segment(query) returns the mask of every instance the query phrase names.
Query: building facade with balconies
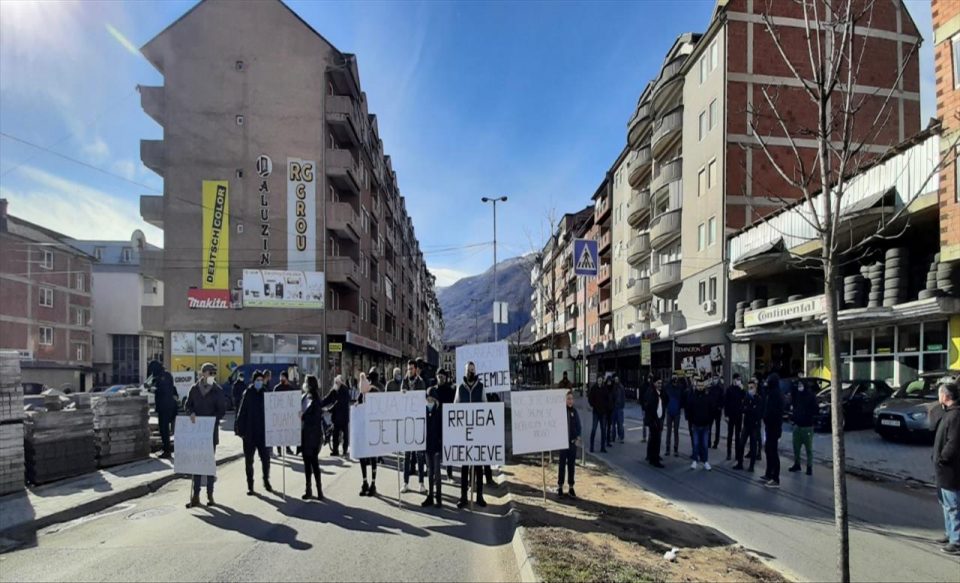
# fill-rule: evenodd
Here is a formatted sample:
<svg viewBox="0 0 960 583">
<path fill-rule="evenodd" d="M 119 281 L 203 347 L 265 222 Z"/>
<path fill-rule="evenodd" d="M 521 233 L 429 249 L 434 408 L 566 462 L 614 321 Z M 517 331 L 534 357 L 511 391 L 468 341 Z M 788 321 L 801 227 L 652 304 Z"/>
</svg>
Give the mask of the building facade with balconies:
<svg viewBox="0 0 960 583">
<path fill-rule="evenodd" d="M 342 373 L 353 377 L 375 365 L 385 370 L 409 357 L 427 357 L 429 347 L 438 345 L 432 283 L 388 155 L 384 154 L 376 117 L 368 111 L 366 96 L 361 89 L 356 57 L 338 50 L 280 1 L 238 3 L 204 0 L 146 44 L 141 52 L 165 78 L 162 87 L 141 87 L 142 108 L 163 128 L 163 140 L 144 140 L 140 149 L 144 163 L 164 178 L 164 195 L 141 198 L 143 219 L 165 230 L 166 249 L 143 253 L 142 271 L 165 284 L 164 305 L 144 309 L 144 327 L 165 332 L 165 356 L 172 369 L 192 369 L 208 359 L 221 363 L 221 377 L 239 362 L 295 362 L 306 372 Z M 242 303 L 244 269 L 325 273 L 324 309 L 251 307 Z M 222 188 L 215 197 L 203 197 L 204 183 Z M 256 293 L 281 295 L 280 287 Z"/>
</svg>

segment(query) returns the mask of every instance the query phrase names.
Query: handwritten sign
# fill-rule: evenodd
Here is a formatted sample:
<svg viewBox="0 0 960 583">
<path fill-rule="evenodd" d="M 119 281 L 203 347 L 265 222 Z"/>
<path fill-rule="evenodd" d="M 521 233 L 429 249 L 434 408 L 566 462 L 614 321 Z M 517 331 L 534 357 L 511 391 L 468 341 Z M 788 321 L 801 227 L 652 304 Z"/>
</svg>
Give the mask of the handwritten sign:
<svg viewBox="0 0 960 583">
<path fill-rule="evenodd" d="M 264 397 L 265 425 L 265 445 L 269 447 L 278 446 L 299 446 L 301 442 L 301 423 L 300 419 L 301 395 L 300 391 L 265 392 Z"/>
<path fill-rule="evenodd" d="M 351 455 L 356 459 L 381 456 L 399 452 L 420 451 L 425 449 L 426 408 L 425 391 L 409 391 L 405 393 L 398 392 L 384 393 L 366 393 L 362 404 L 351 408 L 350 433 Z"/>
<path fill-rule="evenodd" d="M 213 441 L 214 428 L 216 421 L 216 417 L 196 417 L 196 422 L 191 422 L 190 416 L 179 416 L 176 422 L 175 448 L 174 455 L 174 472 L 180 474 L 216 476 L 216 465 Z"/>
<path fill-rule="evenodd" d="M 509 361 L 509 349 L 506 341 L 458 346 L 456 350 L 456 358 L 457 376 L 465 374 L 465 367 L 468 362 L 473 362 L 476 368 L 476 372 L 485 389 L 485 393 L 497 393 L 511 390 L 511 383 Z"/>
<path fill-rule="evenodd" d="M 505 457 L 504 432 L 505 428 L 504 415 L 504 403 L 475 403 L 445 404 L 442 409 L 443 425 L 443 464 L 454 466 L 494 465 L 505 465 Z"/>
<path fill-rule="evenodd" d="M 183 372 L 171 372 L 174 384 L 177 391 L 181 398 L 185 398 L 189 393 L 190 388 L 195 384 L 195 371 L 185 371 Z"/>
<path fill-rule="evenodd" d="M 566 389 L 549 390 L 519 391 L 511 393 L 512 433 L 512 450 L 513 454 L 561 450 L 569 447 L 566 417 Z"/>
</svg>

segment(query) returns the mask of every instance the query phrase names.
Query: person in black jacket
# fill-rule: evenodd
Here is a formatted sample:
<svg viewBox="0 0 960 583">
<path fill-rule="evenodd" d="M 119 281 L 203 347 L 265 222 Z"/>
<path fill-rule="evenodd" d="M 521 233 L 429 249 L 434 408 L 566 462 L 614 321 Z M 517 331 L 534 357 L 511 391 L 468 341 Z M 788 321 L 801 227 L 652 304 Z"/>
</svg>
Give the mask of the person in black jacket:
<svg viewBox="0 0 960 583">
<path fill-rule="evenodd" d="M 215 450 L 219 442 L 219 424 L 226 412 L 226 402 L 222 388 L 216 382 L 216 366 L 211 363 L 204 363 L 201 368 L 201 378 L 190 390 L 185 409 L 190 417 L 191 423 L 195 423 L 198 416 L 215 418 L 212 437 Z M 191 508 L 200 505 L 199 494 L 203 475 L 193 475 L 192 496 L 186 508 Z M 207 506 L 215 505 L 213 495 L 216 476 L 206 476 Z"/>
<path fill-rule="evenodd" d="M 762 401 L 758 391 L 758 384 L 752 377 L 748 383 L 747 390 L 742 400 L 742 414 L 743 424 L 741 432 L 741 438 L 737 444 L 737 463 L 733 468 L 739 470 L 743 469 L 744 450 L 748 441 L 750 462 L 747 471 L 753 472 L 760 447 L 761 438 Z"/>
<path fill-rule="evenodd" d="M 340 441 L 343 441 L 342 457 L 347 457 L 349 442 L 349 410 L 351 402 L 350 389 L 345 383 L 342 375 L 337 375 L 334 380 L 334 387 L 321 402 L 321 408 L 326 410 L 330 407 L 333 425 L 333 444 L 331 450 L 331 456 L 340 456 Z"/>
<path fill-rule="evenodd" d="M 575 467 L 577 455 L 577 445 L 580 440 L 582 428 L 578 412 L 574 406 L 574 399 L 572 391 L 567 391 L 566 396 L 566 407 L 568 446 L 565 450 L 560 450 L 558 460 L 558 497 L 564 497 L 563 487 L 566 476 L 569 487 L 568 493 L 571 498 L 576 498 L 575 485 Z"/>
<path fill-rule="evenodd" d="M 765 454 L 767 458 L 766 471 L 764 478 L 766 481 L 765 486 L 778 489 L 780 481 L 779 441 L 782 434 L 783 414 L 784 408 L 783 393 L 780 387 L 780 378 L 775 369 L 767 377 L 764 391 L 765 395 L 763 413 L 763 420 L 765 428 Z"/>
<path fill-rule="evenodd" d="M 162 453 L 159 458 L 170 458 L 172 449 L 170 439 L 171 429 L 174 425 L 178 408 L 179 395 L 173 381 L 172 375 L 164 369 L 163 364 L 155 360 L 148 365 L 148 374 L 154 388 L 155 407 L 158 417 L 159 429 L 162 445 Z"/>
<path fill-rule="evenodd" d="M 235 410 L 239 411 L 239 409 L 243 394 L 247 387 L 246 383 L 244 381 L 244 376 L 242 372 L 238 372 L 235 380 L 232 386 L 232 403 Z"/>
<path fill-rule="evenodd" d="M 708 452 L 711 425 L 714 417 L 714 401 L 710 396 L 703 381 L 698 378 L 695 390 L 691 393 L 687 405 L 687 415 L 693 429 L 694 451 L 694 458 L 690 469 L 697 469 L 698 461 L 703 463 L 703 467 L 707 470 L 712 470 L 708 460 L 709 450 Z"/>
<path fill-rule="evenodd" d="M 938 542 L 945 543 L 941 550 L 947 554 L 960 555 L 960 386 L 954 382 L 940 384 L 938 391 L 938 401 L 945 411 L 937 424 L 933 449 L 933 460 L 935 468 L 939 499 L 943 510 L 946 536 Z"/>
<path fill-rule="evenodd" d="M 360 458 L 360 464 L 363 483 L 359 495 L 363 497 L 367 496 L 374 497 L 377 495 L 376 485 L 377 465 L 379 461 L 377 457 L 372 457 L 368 458 Z M 380 387 L 377 383 L 371 382 L 367 393 L 373 393 L 382 392 Z M 366 401 L 366 393 L 361 392 L 357 401 L 356 406 L 362 406 Z M 371 472 L 371 480 L 368 486 L 367 476 L 367 469 L 369 465 Z"/>
<path fill-rule="evenodd" d="M 468 362 L 465 367 L 465 375 L 462 382 L 458 387 L 455 399 L 455 403 L 473 403 L 486 401 L 483 383 L 476 374 L 476 367 L 474 362 Z M 457 506 L 460 510 L 468 505 L 467 493 L 471 470 L 473 470 L 473 482 L 477 505 L 481 507 L 488 506 L 483 497 L 483 470 L 481 465 L 473 466 L 463 465 L 461 469 L 461 496 Z"/>
<path fill-rule="evenodd" d="M 653 385 L 653 389 L 648 391 L 647 400 L 644 404 L 644 423 L 649 429 L 649 440 L 647 444 L 646 460 L 655 467 L 661 468 L 665 467 L 662 463 L 660 452 L 662 430 L 668 402 L 668 397 L 662 387 L 662 381 L 658 379 Z"/>
<path fill-rule="evenodd" d="M 606 434 L 607 430 L 606 423 L 606 418 L 608 410 L 608 401 L 605 389 L 596 382 L 590 388 L 588 394 L 588 402 L 593 410 L 590 446 L 590 452 L 594 454 L 594 443 L 598 425 L 599 425 L 601 434 L 601 452 L 606 454 Z"/>
<path fill-rule="evenodd" d="M 740 373 L 735 373 L 732 379 L 732 383 L 727 389 L 724 395 L 724 400 L 723 411 L 726 419 L 727 427 L 727 454 L 726 459 L 730 462 L 732 451 L 740 451 L 741 447 L 743 421 L 742 414 L 744 394 Z"/>
<path fill-rule="evenodd" d="M 305 392 L 301 401 L 301 452 L 304 466 L 305 484 L 305 493 L 302 497 L 303 501 L 313 498 L 313 494 L 311 486 L 311 474 L 316 484 L 316 499 L 324 500 L 319 462 L 319 453 L 323 440 L 323 432 L 322 421 L 323 411 L 320 406 L 321 400 L 319 390 L 319 384 L 315 375 L 307 375 L 305 379 Z"/>
<path fill-rule="evenodd" d="M 258 455 L 261 463 L 264 488 L 269 492 L 273 492 L 269 479 L 270 471 L 270 450 L 265 444 L 265 423 L 264 400 L 263 394 L 265 390 L 264 374 L 258 371 L 253 374 L 252 383 L 244 392 L 239 405 L 235 428 L 236 433 L 242 440 L 248 490 L 247 495 L 254 495 L 254 454 Z"/>
<path fill-rule="evenodd" d="M 427 390 L 426 403 L 426 444 L 425 453 L 428 471 L 428 495 L 421 504 L 422 507 L 428 507 L 432 505 L 436 507 L 442 507 L 441 483 L 442 441 L 443 422 L 442 404 L 439 398 L 437 386 Z"/>
<path fill-rule="evenodd" d="M 712 373 L 708 373 L 707 380 L 708 393 L 712 402 L 712 411 L 713 415 L 712 422 L 712 426 L 714 429 L 714 438 L 712 448 L 717 450 L 721 436 L 724 405 L 724 389 L 722 381 L 719 377 L 715 377 Z"/>
<path fill-rule="evenodd" d="M 450 380 L 450 374 L 445 369 L 441 369 L 436 374 L 437 384 L 435 385 L 436 393 L 436 397 L 441 406 L 448 404 L 453 403 L 456 396 L 456 390 Z M 446 466 L 447 479 L 453 481 L 453 466 Z"/>
<path fill-rule="evenodd" d="M 791 391 L 791 421 L 793 425 L 792 432 L 794 456 L 794 464 L 789 468 L 789 472 L 797 472 L 801 470 L 801 449 L 806 448 L 807 467 L 806 474 L 812 476 L 813 453 L 814 420 L 818 412 L 818 402 L 815 394 L 806 388 L 802 382 L 797 382 Z"/>
</svg>

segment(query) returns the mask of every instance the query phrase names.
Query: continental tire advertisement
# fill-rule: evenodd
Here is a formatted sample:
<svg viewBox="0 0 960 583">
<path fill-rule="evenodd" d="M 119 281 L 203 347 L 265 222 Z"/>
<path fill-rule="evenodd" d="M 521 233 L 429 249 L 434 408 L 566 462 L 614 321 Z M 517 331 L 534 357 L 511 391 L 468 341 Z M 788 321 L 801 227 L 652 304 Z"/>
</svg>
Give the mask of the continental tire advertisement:
<svg viewBox="0 0 960 583">
<path fill-rule="evenodd" d="M 202 254 L 202 289 L 211 290 L 229 290 L 229 214 L 228 181 L 202 181 L 202 215 L 203 219 L 202 232 L 203 241 Z"/>
</svg>

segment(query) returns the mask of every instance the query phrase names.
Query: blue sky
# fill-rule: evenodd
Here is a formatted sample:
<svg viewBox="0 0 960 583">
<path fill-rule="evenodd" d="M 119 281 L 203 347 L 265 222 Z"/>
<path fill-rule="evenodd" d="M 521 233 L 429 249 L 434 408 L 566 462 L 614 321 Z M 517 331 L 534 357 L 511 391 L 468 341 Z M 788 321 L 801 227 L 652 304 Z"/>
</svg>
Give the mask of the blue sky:
<svg viewBox="0 0 960 583">
<path fill-rule="evenodd" d="M 481 272 L 492 263 L 492 247 L 449 248 L 492 241 L 492 210 L 479 197 L 506 195 L 511 199 L 497 210 L 500 258 L 530 252 L 545 239 L 547 217 L 584 207 L 625 142 L 627 121 L 645 84 L 658 70 L 665 52 L 680 33 L 706 29 L 715 3 L 711 0 L 616 2 L 324 2 L 291 0 L 288 4 L 342 51 L 357 53 L 362 82 L 398 178 L 429 266 L 444 286 L 463 275 Z M 135 50 L 195 4 L 191 1 L 138 2 L 22 2 L 0 1 L 0 131 L 124 177 L 111 176 L 0 136 L 0 195 L 10 199 L 10 213 L 78 237 L 127 239 L 135 228 L 143 229 L 149 241 L 162 244 L 162 232 L 140 221 L 138 195 L 162 193 L 162 180 L 139 162 L 139 140 L 162 138 L 161 129 L 141 110 L 135 85 L 160 85 L 162 78 Z M 929 0 L 908 0 L 908 7 L 926 39 L 921 54 L 923 122 L 934 113 L 932 46 Z"/>
</svg>

